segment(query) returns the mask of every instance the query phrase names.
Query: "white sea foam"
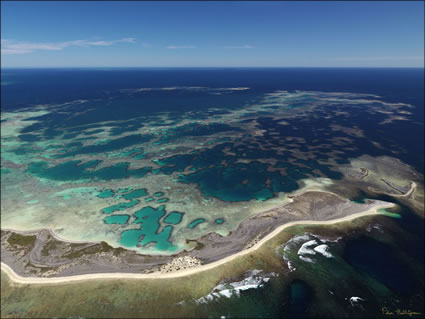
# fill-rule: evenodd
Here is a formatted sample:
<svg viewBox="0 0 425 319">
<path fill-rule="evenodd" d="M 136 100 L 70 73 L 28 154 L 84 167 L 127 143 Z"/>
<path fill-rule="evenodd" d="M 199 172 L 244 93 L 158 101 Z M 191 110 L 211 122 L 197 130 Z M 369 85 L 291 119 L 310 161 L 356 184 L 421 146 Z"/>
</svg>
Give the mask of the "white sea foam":
<svg viewBox="0 0 425 319">
<path fill-rule="evenodd" d="M 207 303 L 214 300 L 214 299 L 223 297 L 230 298 L 233 296 L 240 296 L 240 292 L 245 290 L 258 288 L 263 287 L 265 283 L 269 281 L 271 277 L 278 275 L 274 273 L 264 274 L 264 277 L 258 276 L 263 270 L 253 270 L 248 273 L 248 277 L 242 280 L 237 282 L 225 283 L 217 285 L 209 294 L 194 301 L 198 304 L 201 303 Z M 178 303 L 182 305 L 182 302 Z"/>
<path fill-rule="evenodd" d="M 300 259 L 306 262 L 311 263 L 315 263 L 311 258 L 303 256 L 299 256 Z"/>
<path fill-rule="evenodd" d="M 304 243 L 298 248 L 297 255 L 300 261 L 310 263 L 316 263 L 315 256 L 321 255 L 327 258 L 331 258 L 335 257 L 330 253 L 330 247 L 325 243 L 332 242 L 338 242 L 341 238 L 339 237 L 333 240 L 317 235 L 310 233 L 306 233 L 302 235 L 297 235 L 293 237 L 287 242 L 283 246 L 283 259 L 286 263 L 290 272 L 295 271 L 297 266 L 297 260 L 289 260 L 291 257 L 291 252 L 298 247 L 300 243 Z"/>
<path fill-rule="evenodd" d="M 303 244 L 300 248 L 297 253 L 298 255 L 313 254 L 313 255 L 317 253 L 311 248 L 310 247 L 314 245 L 318 245 L 318 242 L 315 240 L 311 240 Z"/>
<path fill-rule="evenodd" d="M 329 246 L 325 244 L 324 244 L 314 247 L 314 251 L 318 252 L 319 253 L 328 258 L 332 258 L 333 256 L 329 251 Z"/>
<path fill-rule="evenodd" d="M 176 86 L 174 87 L 170 87 L 148 88 L 126 89 L 119 90 L 124 93 L 126 92 L 129 93 L 145 92 L 154 91 L 170 91 L 183 90 L 192 91 L 190 90 L 197 91 L 201 90 L 206 91 L 219 91 L 223 92 L 228 91 L 230 92 L 235 91 L 239 91 L 248 90 L 251 88 L 245 87 L 221 88 L 213 88 L 198 86 L 192 86 L 188 87 L 182 86 L 183 87 Z"/>
<path fill-rule="evenodd" d="M 287 261 L 287 263 L 288 267 L 291 272 L 296 270 L 296 268 L 292 262 L 291 261 Z"/>
<path fill-rule="evenodd" d="M 295 264 L 288 259 L 286 255 L 289 254 L 291 250 L 301 242 L 306 241 L 310 239 L 309 235 L 304 234 L 302 235 L 297 235 L 293 237 L 287 242 L 283 246 L 283 260 L 287 263 L 289 271 L 295 271 L 296 269 Z"/>
<path fill-rule="evenodd" d="M 352 306 L 355 306 L 358 302 L 363 301 L 364 301 L 364 299 L 360 297 L 354 296 L 350 298 L 350 302 Z"/>
</svg>

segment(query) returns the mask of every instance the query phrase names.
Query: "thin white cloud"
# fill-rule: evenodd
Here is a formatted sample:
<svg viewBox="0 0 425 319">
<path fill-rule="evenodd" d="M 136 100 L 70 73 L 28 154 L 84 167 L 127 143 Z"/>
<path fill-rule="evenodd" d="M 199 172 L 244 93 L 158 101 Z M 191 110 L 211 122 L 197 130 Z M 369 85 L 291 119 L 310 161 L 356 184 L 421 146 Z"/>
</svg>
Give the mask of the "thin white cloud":
<svg viewBox="0 0 425 319">
<path fill-rule="evenodd" d="M 331 60 L 338 61 L 398 61 L 402 60 L 415 61 L 419 60 L 422 61 L 424 60 L 424 56 L 361 56 L 357 57 L 340 57 L 334 58 Z"/>
<path fill-rule="evenodd" d="M 196 46 L 190 45 L 184 45 L 180 46 L 176 45 L 171 45 L 167 46 L 167 49 L 191 49 L 196 48 Z"/>
<path fill-rule="evenodd" d="M 55 51 L 59 51 L 69 47 L 75 46 L 79 47 L 102 46 L 111 46 L 120 43 L 134 43 L 136 42 L 134 38 L 121 38 L 123 39 L 109 41 L 97 40 L 99 41 L 82 40 L 78 40 L 62 42 L 48 43 L 42 43 L 20 42 L 11 40 L 3 39 L 1 41 L 1 54 L 7 55 L 8 54 L 24 54 L 39 50 Z"/>
<path fill-rule="evenodd" d="M 240 46 L 226 46 L 223 48 L 238 49 L 251 49 L 255 47 L 251 45 L 242 45 Z"/>
</svg>

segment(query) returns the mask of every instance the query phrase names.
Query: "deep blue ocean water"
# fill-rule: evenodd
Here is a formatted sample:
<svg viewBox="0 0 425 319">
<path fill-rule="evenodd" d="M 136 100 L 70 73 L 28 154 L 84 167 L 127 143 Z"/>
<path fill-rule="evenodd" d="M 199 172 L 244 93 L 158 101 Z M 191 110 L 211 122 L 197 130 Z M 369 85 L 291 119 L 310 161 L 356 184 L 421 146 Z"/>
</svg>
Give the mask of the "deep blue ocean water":
<svg viewBox="0 0 425 319">
<path fill-rule="evenodd" d="M 175 97 L 161 96 L 161 103 L 156 102 L 161 93 L 154 92 L 143 98 L 143 113 L 163 111 L 179 112 L 216 106 L 229 107 L 242 105 L 253 97 L 278 90 L 301 90 L 331 92 L 348 92 L 380 95 L 387 102 L 401 102 L 414 105 L 414 121 L 400 121 L 385 132 L 378 128 L 374 121 L 357 118 L 352 113 L 352 120 L 361 122 L 361 127 L 368 129 L 368 134 L 374 134 L 393 141 L 407 149 L 407 154 L 400 155 L 400 159 L 413 166 L 417 170 L 423 173 L 424 161 L 424 69 L 420 68 L 169 68 L 142 68 L 132 69 L 2 69 L 1 76 L 2 83 L 1 90 L 1 105 L 3 111 L 25 107 L 34 104 L 55 104 L 84 99 L 109 98 L 122 89 L 171 87 L 180 86 L 202 86 L 215 88 L 236 87 L 250 87 L 244 94 L 207 97 L 191 95 L 184 103 L 175 103 Z M 131 119 L 132 113 L 130 106 L 117 112 L 113 109 L 110 113 L 96 114 L 96 122 L 113 118 L 118 120 L 122 111 L 122 119 L 128 119 L 127 127 L 132 125 Z M 127 103 L 136 103 L 141 102 L 132 100 Z M 94 118 L 85 118 L 90 122 Z M 53 128 L 51 134 L 55 133 Z"/>
</svg>

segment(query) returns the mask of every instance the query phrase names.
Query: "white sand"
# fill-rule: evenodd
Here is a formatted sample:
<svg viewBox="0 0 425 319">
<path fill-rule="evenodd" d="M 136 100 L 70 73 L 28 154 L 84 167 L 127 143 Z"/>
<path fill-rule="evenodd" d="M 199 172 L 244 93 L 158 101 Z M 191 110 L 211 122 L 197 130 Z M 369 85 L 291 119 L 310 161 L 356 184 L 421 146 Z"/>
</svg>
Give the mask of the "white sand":
<svg viewBox="0 0 425 319">
<path fill-rule="evenodd" d="M 1 270 L 5 272 L 14 283 L 25 284 L 55 284 L 73 282 L 77 281 L 107 279 L 158 279 L 175 278 L 187 276 L 212 269 L 231 261 L 237 258 L 251 253 L 258 249 L 266 242 L 287 228 L 296 225 L 329 225 L 352 220 L 361 217 L 371 215 L 380 215 L 377 209 L 394 207 L 396 205 L 392 203 L 386 203 L 369 210 L 349 216 L 328 221 L 302 221 L 292 222 L 282 225 L 266 236 L 255 245 L 250 248 L 224 258 L 215 262 L 191 268 L 169 273 L 164 273 L 158 272 L 147 274 L 125 273 L 107 273 L 87 274 L 63 277 L 46 278 L 34 277 L 23 277 L 17 274 L 7 265 L 2 262 L 1 265 Z"/>
</svg>

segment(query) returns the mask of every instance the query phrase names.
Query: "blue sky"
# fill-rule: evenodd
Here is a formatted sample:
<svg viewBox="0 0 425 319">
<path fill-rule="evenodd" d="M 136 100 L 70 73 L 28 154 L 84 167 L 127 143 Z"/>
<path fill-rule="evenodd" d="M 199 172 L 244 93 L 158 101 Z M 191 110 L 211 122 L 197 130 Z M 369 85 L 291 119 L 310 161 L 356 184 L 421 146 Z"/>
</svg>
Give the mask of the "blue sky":
<svg viewBox="0 0 425 319">
<path fill-rule="evenodd" d="M 334 2 L 131 2 L 103 2 L 69 1 L 23 2 L 1 1 L 1 57 L 2 67 L 180 67 L 188 66 L 197 67 L 247 67 L 264 66 L 301 67 L 306 66 L 329 67 L 424 67 L 424 2 Z"/>
</svg>

